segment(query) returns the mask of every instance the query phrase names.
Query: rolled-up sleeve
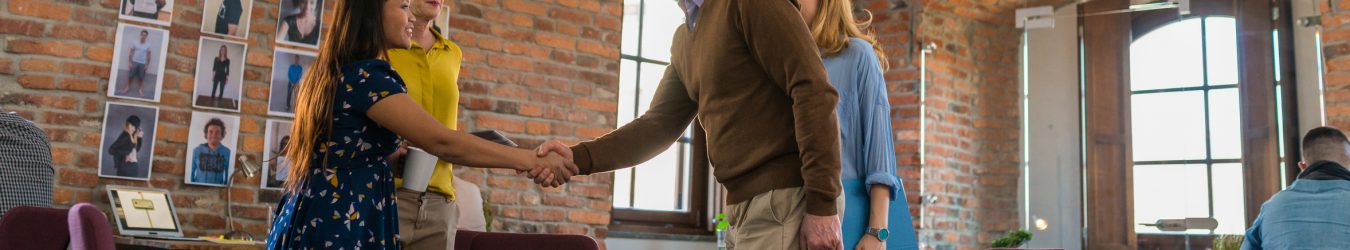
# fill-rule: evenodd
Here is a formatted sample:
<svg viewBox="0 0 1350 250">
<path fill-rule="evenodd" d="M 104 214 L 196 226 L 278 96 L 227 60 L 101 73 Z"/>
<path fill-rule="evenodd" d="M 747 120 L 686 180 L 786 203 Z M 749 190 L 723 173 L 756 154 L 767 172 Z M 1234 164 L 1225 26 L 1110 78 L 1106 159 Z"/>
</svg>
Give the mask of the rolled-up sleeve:
<svg viewBox="0 0 1350 250">
<path fill-rule="evenodd" d="M 885 81 L 876 55 L 871 48 L 866 48 L 858 59 L 859 83 L 859 109 L 861 121 L 861 129 L 859 137 L 863 142 L 861 150 L 863 158 L 861 165 L 866 186 L 879 185 L 885 185 L 890 187 L 890 199 L 894 200 L 901 191 L 901 182 L 896 176 L 896 165 L 892 135 L 889 101 L 886 94 Z"/>
</svg>

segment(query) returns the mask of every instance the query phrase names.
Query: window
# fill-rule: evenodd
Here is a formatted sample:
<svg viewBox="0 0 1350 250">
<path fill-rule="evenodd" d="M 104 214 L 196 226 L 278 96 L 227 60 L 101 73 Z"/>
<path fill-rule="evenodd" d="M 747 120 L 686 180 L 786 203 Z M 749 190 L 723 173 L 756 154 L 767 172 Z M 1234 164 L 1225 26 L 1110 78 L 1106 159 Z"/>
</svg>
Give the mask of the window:
<svg viewBox="0 0 1350 250">
<path fill-rule="evenodd" d="M 1213 218 L 1218 221 L 1218 229 L 1213 231 L 1162 232 L 1153 227 L 1134 225 L 1138 234 L 1243 234 L 1245 229 L 1244 197 L 1238 80 L 1236 21 L 1232 17 L 1208 16 L 1180 20 L 1153 30 L 1133 42 L 1130 46 L 1130 75 L 1134 173 L 1134 214 L 1136 223 L 1152 223 L 1160 219 Z"/>
<path fill-rule="evenodd" d="M 614 172 L 613 206 L 615 210 L 611 227 L 616 230 L 649 231 L 672 233 L 704 233 L 698 229 L 706 224 L 702 218 L 706 215 L 708 172 L 706 158 L 694 153 L 703 151 L 701 140 L 695 140 L 694 128 L 690 129 L 664 152 L 650 160 L 637 166 Z M 625 0 L 620 68 L 620 82 L 617 121 L 618 126 L 623 126 L 646 112 L 671 58 L 670 49 L 673 35 L 685 19 L 682 9 L 673 0 Z M 653 229 L 683 227 L 689 230 L 675 230 Z"/>
</svg>

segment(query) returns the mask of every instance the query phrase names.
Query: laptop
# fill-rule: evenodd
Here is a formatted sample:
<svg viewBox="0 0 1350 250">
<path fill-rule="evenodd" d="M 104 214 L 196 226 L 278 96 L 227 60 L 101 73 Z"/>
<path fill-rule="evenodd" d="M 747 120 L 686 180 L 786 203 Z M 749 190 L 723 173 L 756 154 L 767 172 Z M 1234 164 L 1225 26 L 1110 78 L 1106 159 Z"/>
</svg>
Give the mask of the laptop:
<svg viewBox="0 0 1350 250">
<path fill-rule="evenodd" d="M 145 238 L 176 240 L 202 241 L 202 239 L 184 237 L 168 190 L 110 185 L 106 187 L 120 235 Z"/>
</svg>

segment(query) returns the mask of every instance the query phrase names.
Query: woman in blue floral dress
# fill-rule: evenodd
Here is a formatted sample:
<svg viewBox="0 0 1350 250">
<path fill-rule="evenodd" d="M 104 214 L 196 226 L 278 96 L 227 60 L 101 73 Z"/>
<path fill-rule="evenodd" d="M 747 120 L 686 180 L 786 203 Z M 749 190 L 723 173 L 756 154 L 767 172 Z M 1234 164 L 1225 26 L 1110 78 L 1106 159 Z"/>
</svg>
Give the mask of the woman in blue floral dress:
<svg viewBox="0 0 1350 250">
<path fill-rule="evenodd" d="M 285 158 L 294 160 L 286 181 L 287 191 L 279 206 L 268 237 L 268 249 L 399 249 L 394 179 L 391 163 L 402 157 L 405 135 L 409 142 L 442 159 L 456 164 L 539 172 L 561 173 L 556 176 L 569 176 L 577 172 L 570 160 L 555 154 L 536 158 L 534 151 L 501 146 L 468 134 L 447 129 L 427 114 L 407 96 L 402 80 L 383 58 L 385 49 L 410 47 L 412 24 L 406 0 L 344 0 L 337 3 L 335 23 L 327 37 L 313 68 L 302 80 L 291 143 L 287 146 Z"/>
</svg>

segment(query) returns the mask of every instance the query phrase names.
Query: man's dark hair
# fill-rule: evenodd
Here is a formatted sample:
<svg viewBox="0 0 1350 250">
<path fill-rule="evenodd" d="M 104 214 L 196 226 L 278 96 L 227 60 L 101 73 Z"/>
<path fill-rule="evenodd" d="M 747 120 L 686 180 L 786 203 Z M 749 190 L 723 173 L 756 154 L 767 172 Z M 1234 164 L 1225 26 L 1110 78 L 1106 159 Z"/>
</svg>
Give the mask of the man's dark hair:
<svg viewBox="0 0 1350 250">
<path fill-rule="evenodd" d="M 126 123 L 132 126 L 133 128 L 140 129 L 141 121 L 141 120 L 138 116 L 134 115 L 131 115 L 133 116 L 129 116 L 126 120 Z"/>
<path fill-rule="evenodd" d="M 148 31 L 146 30 L 141 30 L 140 34 L 141 33 L 143 35 L 148 35 Z"/>
<path fill-rule="evenodd" d="M 211 126 L 218 126 L 220 129 L 222 136 L 226 134 L 226 128 L 223 122 L 223 121 L 218 118 L 211 118 L 213 119 L 209 120 L 203 129 L 203 133 L 208 133 Z"/>
<path fill-rule="evenodd" d="M 1345 134 L 1338 129 L 1331 127 L 1318 127 L 1308 132 L 1304 137 L 1302 142 L 1303 160 L 1310 164 L 1317 161 L 1322 161 L 1346 157 L 1346 145 L 1350 143 Z"/>
</svg>

